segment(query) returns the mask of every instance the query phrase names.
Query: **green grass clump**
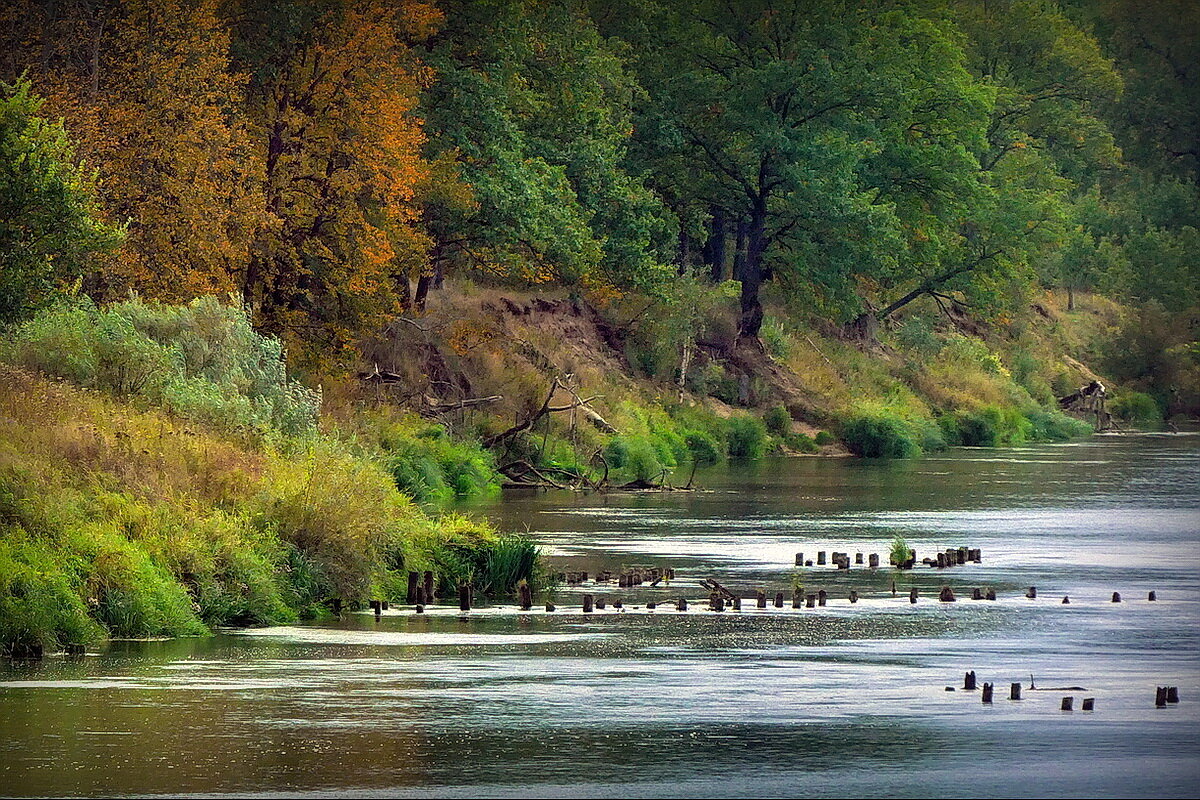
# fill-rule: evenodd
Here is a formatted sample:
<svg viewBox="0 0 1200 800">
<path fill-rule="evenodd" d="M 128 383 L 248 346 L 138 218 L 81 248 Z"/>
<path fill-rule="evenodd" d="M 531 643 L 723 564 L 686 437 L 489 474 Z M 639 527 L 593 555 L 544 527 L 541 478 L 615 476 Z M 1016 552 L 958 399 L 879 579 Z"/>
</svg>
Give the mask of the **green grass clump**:
<svg viewBox="0 0 1200 800">
<path fill-rule="evenodd" d="M 1146 393 L 1134 391 L 1118 392 L 1108 406 L 1109 411 L 1117 418 L 1125 421 L 1137 423 L 1147 423 L 1160 422 L 1163 418 L 1163 411 L 1154 397 Z"/>
<path fill-rule="evenodd" d="M 1051 442 L 1067 441 L 1089 435 L 1094 432 L 1093 426 L 1081 420 L 1072 417 L 1056 409 L 1031 408 L 1024 412 L 1031 425 L 1031 440 Z"/>
<path fill-rule="evenodd" d="M 842 425 L 840 437 L 853 454 L 870 458 L 906 458 L 916 456 L 922 451 L 905 420 L 885 410 L 860 412 L 848 418 Z"/>
<path fill-rule="evenodd" d="M 23 647 L 40 646 L 50 653 L 63 649 L 69 644 L 88 644 L 104 637 L 104 630 L 89 614 L 80 593 L 73 585 L 72 564 L 63 562 L 59 553 L 46 543 L 35 540 L 19 529 L 10 529 L 0 540 L 0 656 L 9 656 Z"/>
<path fill-rule="evenodd" d="M 914 553 L 904 538 L 897 534 L 893 539 L 889 554 L 889 563 L 896 566 L 900 566 L 914 557 Z"/>
<path fill-rule="evenodd" d="M 755 417 L 747 415 L 740 415 L 729 418 L 726 422 L 726 439 L 729 458 L 740 460 L 752 460 L 762 457 L 766 450 L 767 440 L 767 430 L 765 424 Z"/>
</svg>

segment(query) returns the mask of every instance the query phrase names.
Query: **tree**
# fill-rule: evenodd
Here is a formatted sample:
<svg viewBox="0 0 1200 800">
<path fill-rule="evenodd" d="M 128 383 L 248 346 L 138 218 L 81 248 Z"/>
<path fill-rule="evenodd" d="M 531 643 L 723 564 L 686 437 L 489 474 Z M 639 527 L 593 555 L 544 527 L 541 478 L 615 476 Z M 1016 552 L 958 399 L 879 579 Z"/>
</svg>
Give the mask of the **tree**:
<svg viewBox="0 0 1200 800">
<path fill-rule="evenodd" d="M 50 298 L 54 289 L 80 277 L 88 265 L 88 256 L 114 247 L 121 241 L 123 230 L 100 221 L 96 200 L 95 175 L 78 164 L 62 123 L 53 123 L 40 116 L 44 101 L 32 94 L 29 80 L 22 78 L 11 84 L 0 82 L 0 325 L 27 318 Z"/>
<path fill-rule="evenodd" d="M 418 189 L 429 181 L 430 169 L 421 152 L 424 138 L 417 97 L 431 77 L 413 45 L 431 35 L 441 16 L 432 6 L 413 0 L 401 3 L 244 0 L 235 10 L 237 66 L 251 75 L 247 93 L 253 129 L 264 163 L 265 220 L 251 254 L 241 291 L 257 310 L 260 323 L 321 360 L 339 361 L 348 356 L 358 337 L 400 309 L 408 277 L 423 270 L 430 242 L 419 225 Z"/>
<path fill-rule="evenodd" d="M 804 296 L 835 316 L 849 317 L 859 307 L 858 284 L 864 279 L 896 274 L 899 255 L 924 235 L 917 208 L 947 217 L 954 192 L 976 166 L 963 145 L 982 105 L 978 91 L 968 85 L 950 23 L 922 14 L 915 5 L 828 2 L 669 3 L 628 33 L 639 52 L 639 73 L 649 92 L 637 125 L 642 157 L 652 164 L 663 193 L 693 201 L 680 215 L 707 214 L 712 227 L 706 254 L 716 278 L 723 270 L 725 224 L 735 232 L 734 276 L 741 284 L 740 336 L 755 338 L 763 320 L 760 292 L 766 281 L 777 280 L 791 296 Z"/>
</svg>

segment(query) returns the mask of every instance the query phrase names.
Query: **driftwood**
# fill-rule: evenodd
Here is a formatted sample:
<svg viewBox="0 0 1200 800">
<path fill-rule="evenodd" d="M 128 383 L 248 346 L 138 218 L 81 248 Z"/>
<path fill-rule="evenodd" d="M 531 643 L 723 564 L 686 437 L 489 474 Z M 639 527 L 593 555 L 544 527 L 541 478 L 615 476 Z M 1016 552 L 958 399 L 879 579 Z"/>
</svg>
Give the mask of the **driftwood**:
<svg viewBox="0 0 1200 800">
<path fill-rule="evenodd" d="M 618 431 L 593 409 L 588 404 L 597 397 L 582 398 L 560 378 L 556 377 L 553 381 L 544 401 L 538 410 L 524 420 L 506 430 L 484 439 L 484 445 L 490 449 L 532 428 L 540 419 L 548 414 L 576 410 L 581 413 L 598 428 L 607 433 L 618 433 Z M 560 389 L 568 392 L 573 397 L 569 404 L 556 406 L 551 403 Z"/>
</svg>

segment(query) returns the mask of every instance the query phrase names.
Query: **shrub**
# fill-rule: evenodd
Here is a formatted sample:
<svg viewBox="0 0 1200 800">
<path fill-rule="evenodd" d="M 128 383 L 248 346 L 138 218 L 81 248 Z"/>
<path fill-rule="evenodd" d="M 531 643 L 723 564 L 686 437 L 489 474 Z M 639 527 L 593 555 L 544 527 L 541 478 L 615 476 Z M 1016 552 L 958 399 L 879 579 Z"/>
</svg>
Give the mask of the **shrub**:
<svg viewBox="0 0 1200 800">
<path fill-rule="evenodd" d="M 827 431 L 822 430 L 817 432 L 814 438 L 815 445 L 824 446 L 832 444 L 837 441 L 833 435 Z"/>
<path fill-rule="evenodd" d="M 741 415 L 732 417 L 726 421 L 726 434 L 728 454 L 730 458 L 748 460 L 760 458 L 765 451 L 767 434 L 766 427 L 762 421 L 749 415 Z"/>
<path fill-rule="evenodd" d="M 698 465 L 705 466 L 717 463 L 721 456 L 721 447 L 714 436 L 705 431 L 699 430 L 687 430 L 684 435 L 691 459 Z"/>
<path fill-rule="evenodd" d="M 1156 400 L 1149 394 L 1135 391 L 1119 392 L 1108 405 L 1109 409 L 1113 415 L 1120 419 L 1132 422 L 1160 422 L 1163 418 L 1163 412 Z"/>
<path fill-rule="evenodd" d="M 803 433 L 789 433 L 784 438 L 786 445 L 793 450 L 803 453 L 815 453 L 819 451 L 819 447 L 813 438 Z"/>
<path fill-rule="evenodd" d="M 1034 408 L 1024 412 L 1031 423 L 1031 439 L 1038 441 L 1066 441 L 1091 434 L 1094 429 L 1090 424 L 1072 417 L 1056 409 L 1049 410 L 1038 408 Z"/>
<path fill-rule="evenodd" d="M 898 534 L 894 536 L 889 555 L 889 563 L 896 566 L 899 566 L 907 562 L 914 557 L 914 552 L 909 546 L 905 539 Z"/>
<path fill-rule="evenodd" d="M 921 449 L 912 436 L 903 419 L 886 411 L 859 412 L 846 420 L 842 426 L 841 437 L 851 451 L 857 455 L 870 458 L 906 458 L 918 455 Z"/>
<path fill-rule="evenodd" d="M 611 469 L 619 471 L 633 481 L 653 482 L 659 479 L 665 467 L 649 437 L 638 435 L 623 435 L 614 437 L 605 448 L 605 457 Z"/>
<path fill-rule="evenodd" d="M 1027 417 L 1015 408 L 1003 408 L 996 406 L 988 406 L 976 411 L 959 413 L 945 416 L 940 420 L 949 440 L 962 445 L 991 447 L 1024 443 L 1029 440 L 1033 431 L 1033 425 Z"/>
<path fill-rule="evenodd" d="M 91 619 L 80 595 L 71 585 L 71 569 L 60 554 L 46 544 L 35 542 L 24 531 L 9 529 L 0 535 L 0 655 L 9 655 L 32 646 L 39 646 L 49 651 L 56 651 L 70 644 L 86 644 L 103 637 L 103 629 Z"/>
<path fill-rule="evenodd" d="M 766 412 L 763 419 L 765 425 L 767 430 L 774 435 L 781 437 L 785 436 L 791 431 L 792 418 L 786 407 L 782 405 L 777 405 Z"/>
</svg>

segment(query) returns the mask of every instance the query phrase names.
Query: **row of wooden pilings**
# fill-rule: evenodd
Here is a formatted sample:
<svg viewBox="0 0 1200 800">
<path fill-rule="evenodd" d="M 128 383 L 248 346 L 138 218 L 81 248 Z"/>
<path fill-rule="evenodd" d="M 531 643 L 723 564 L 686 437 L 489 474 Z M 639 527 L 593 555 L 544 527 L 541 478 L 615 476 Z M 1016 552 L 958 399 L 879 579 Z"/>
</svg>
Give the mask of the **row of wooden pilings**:
<svg viewBox="0 0 1200 800">
<path fill-rule="evenodd" d="M 939 552 L 936 556 L 922 559 L 922 564 L 939 568 L 944 568 L 972 562 L 981 564 L 982 552 L 979 548 L 958 547 Z M 817 551 L 815 562 L 811 559 L 805 560 L 803 552 L 796 552 L 795 557 L 795 566 L 811 567 L 816 566 L 824 566 L 828 563 L 839 569 L 850 570 L 850 554 L 846 552 L 833 551 L 827 555 L 827 551 Z M 880 555 L 873 553 L 867 557 L 866 565 L 873 570 L 880 567 Z M 856 552 L 854 558 L 854 564 L 864 565 L 864 553 Z M 915 560 L 915 554 L 906 565 Z"/>
<path fill-rule="evenodd" d="M 1180 702 L 1179 698 L 1178 686 L 1156 687 L 1155 706 L 1161 709 L 1169 704 L 1176 704 Z M 990 682 L 983 682 L 981 689 L 981 700 L 983 704 L 992 704 L 994 696 L 994 684 Z M 974 691 L 977 687 L 977 679 L 976 674 L 973 670 L 965 673 L 963 689 L 967 691 Z M 1018 682 L 1011 682 L 1009 700 L 1014 701 L 1022 701 L 1022 684 Z M 1074 711 L 1074 695 L 1066 695 L 1061 698 L 1060 707 L 1062 711 Z M 1095 707 L 1095 697 L 1083 697 L 1081 704 L 1081 711 L 1093 711 Z M 1081 687 L 1069 687 L 1069 689 L 1081 690 Z M 1031 679 L 1030 690 L 1035 689 Z M 953 691 L 953 687 L 947 687 L 947 691 Z"/>
</svg>

